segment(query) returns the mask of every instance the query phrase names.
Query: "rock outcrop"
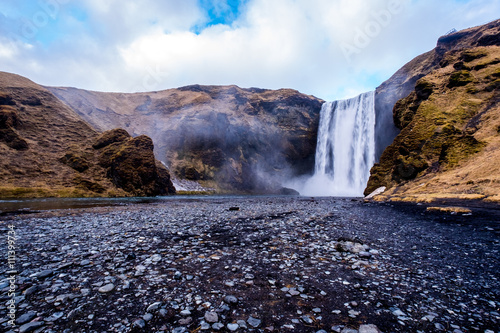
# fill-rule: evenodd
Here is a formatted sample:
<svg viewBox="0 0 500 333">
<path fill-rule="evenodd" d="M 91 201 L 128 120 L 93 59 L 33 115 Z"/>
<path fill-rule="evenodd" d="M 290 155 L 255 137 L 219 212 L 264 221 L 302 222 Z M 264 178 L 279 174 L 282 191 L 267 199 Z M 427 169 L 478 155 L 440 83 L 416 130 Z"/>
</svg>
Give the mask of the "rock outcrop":
<svg viewBox="0 0 500 333">
<path fill-rule="evenodd" d="M 99 164 L 107 170 L 106 174 L 116 186 L 136 196 L 149 196 L 173 194 L 176 190 L 173 186 L 167 169 L 155 159 L 153 150 L 154 148 L 153 141 L 147 136 L 143 135 L 133 138 L 124 129 L 115 129 L 103 133 L 92 146 L 99 151 Z"/>
<path fill-rule="evenodd" d="M 499 133 L 500 123 L 499 93 L 500 71 L 500 19 L 484 26 L 461 31 L 440 38 L 436 49 L 416 58 L 397 73 L 381 88 L 392 86 L 392 96 L 406 95 L 395 103 L 393 110 L 394 123 L 401 131 L 390 146 L 383 153 L 379 162 L 372 169 L 365 195 L 382 186 L 393 188 L 386 194 L 425 199 L 425 197 L 443 195 L 481 198 L 487 196 L 496 197 L 500 189 L 500 137 Z"/>
<path fill-rule="evenodd" d="M 159 162 L 154 159 L 153 144 L 150 138 L 143 136 L 132 138 L 125 130 L 117 130 L 101 135 L 71 109 L 59 101 L 51 92 L 27 79 L 17 75 L 0 72 L 0 197 L 93 196 L 126 196 L 161 195 L 175 193 L 168 171 Z M 100 164 L 101 151 L 105 145 L 118 149 L 110 155 L 109 166 L 105 167 Z"/>
<path fill-rule="evenodd" d="M 145 133 L 154 140 L 156 157 L 165 162 L 177 178 L 199 182 L 207 187 L 215 188 L 222 192 L 257 193 L 282 193 L 281 181 L 293 176 L 311 173 L 313 169 L 320 110 L 323 101 L 290 89 L 270 90 L 253 88 L 243 89 L 236 86 L 206 86 L 195 85 L 159 92 L 127 94 L 94 92 L 70 88 L 47 88 L 72 108 L 95 128 L 102 131 L 118 127 L 125 129 L 134 135 Z"/>
<path fill-rule="evenodd" d="M 399 132 L 399 129 L 394 126 L 391 118 L 392 110 L 397 101 L 407 96 L 413 91 L 418 80 L 432 72 L 442 67 L 442 62 L 447 52 L 466 49 L 474 47 L 499 45 L 498 20 L 485 25 L 468 29 L 443 36 L 438 40 L 436 48 L 415 58 L 406 64 L 389 79 L 383 83 L 376 89 L 375 104 L 375 109 L 377 114 L 376 145 L 376 159 L 379 159 L 384 149 L 392 142 Z"/>
</svg>

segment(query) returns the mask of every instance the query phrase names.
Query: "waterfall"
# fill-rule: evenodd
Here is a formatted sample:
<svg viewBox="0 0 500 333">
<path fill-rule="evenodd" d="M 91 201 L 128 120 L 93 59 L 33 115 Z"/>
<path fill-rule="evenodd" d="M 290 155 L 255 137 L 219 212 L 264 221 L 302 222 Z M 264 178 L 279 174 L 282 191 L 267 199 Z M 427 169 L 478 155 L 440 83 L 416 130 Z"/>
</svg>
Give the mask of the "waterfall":
<svg viewBox="0 0 500 333">
<path fill-rule="evenodd" d="M 367 184 L 371 168 L 375 161 L 375 123 L 374 92 L 369 92 L 350 99 L 324 103 L 321 110 L 315 161 L 315 174 L 307 183 L 301 193 L 305 195 L 348 196 L 363 196 L 363 192 Z"/>
</svg>

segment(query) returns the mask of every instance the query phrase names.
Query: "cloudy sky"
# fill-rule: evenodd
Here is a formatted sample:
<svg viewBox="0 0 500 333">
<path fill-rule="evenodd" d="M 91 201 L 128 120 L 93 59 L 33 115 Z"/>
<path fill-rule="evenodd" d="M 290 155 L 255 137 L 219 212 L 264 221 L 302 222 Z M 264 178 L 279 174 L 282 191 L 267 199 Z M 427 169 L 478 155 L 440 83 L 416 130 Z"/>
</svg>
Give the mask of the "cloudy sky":
<svg viewBox="0 0 500 333">
<path fill-rule="evenodd" d="M 500 0 L 197 0 L 1 0 L 0 5 L 0 70 L 20 74 L 44 85 L 69 86 L 93 90 L 130 92 L 158 90 L 194 84 L 238 85 L 242 87 L 291 88 L 328 100 L 350 97 L 362 92 L 372 90 L 412 58 L 433 48 L 438 37 L 453 29 L 461 29 L 482 24 L 498 18 Z"/>
</svg>

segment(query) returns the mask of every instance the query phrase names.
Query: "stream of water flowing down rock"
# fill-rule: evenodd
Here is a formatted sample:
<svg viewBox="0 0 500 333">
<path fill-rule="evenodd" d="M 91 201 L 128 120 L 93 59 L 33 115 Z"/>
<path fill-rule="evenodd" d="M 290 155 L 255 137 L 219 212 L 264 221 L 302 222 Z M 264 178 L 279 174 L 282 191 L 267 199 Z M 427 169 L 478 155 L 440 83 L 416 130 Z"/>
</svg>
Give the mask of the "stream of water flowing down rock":
<svg viewBox="0 0 500 333">
<path fill-rule="evenodd" d="M 321 110 L 315 161 L 315 173 L 307 182 L 301 193 L 305 195 L 343 196 L 354 197 L 363 196 L 363 192 L 367 184 L 371 169 L 375 160 L 375 123 L 374 92 L 366 92 L 354 98 L 324 103 Z"/>
</svg>

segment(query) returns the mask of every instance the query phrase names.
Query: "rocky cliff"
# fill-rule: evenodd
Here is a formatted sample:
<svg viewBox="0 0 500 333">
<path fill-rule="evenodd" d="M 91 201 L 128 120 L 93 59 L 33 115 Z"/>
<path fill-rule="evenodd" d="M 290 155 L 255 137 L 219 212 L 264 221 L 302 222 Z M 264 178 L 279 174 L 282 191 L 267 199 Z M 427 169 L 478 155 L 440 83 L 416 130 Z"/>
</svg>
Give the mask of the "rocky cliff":
<svg viewBox="0 0 500 333">
<path fill-rule="evenodd" d="M 195 181 L 223 192 L 272 193 L 283 191 L 280 184 L 283 179 L 312 172 L 314 165 L 314 158 L 320 109 L 323 101 L 290 89 L 270 90 L 253 88 L 243 89 L 236 86 L 204 86 L 195 85 L 156 92 L 127 94 L 94 92 L 71 88 L 47 88 L 99 131 L 119 127 L 123 128 L 135 135 L 142 133 L 149 135 L 155 141 L 155 151 L 157 158 L 165 162 L 177 178 Z"/>
<path fill-rule="evenodd" d="M 0 72 L 0 197 L 88 196 L 111 196 L 154 195 L 174 193 L 167 170 L 154 159 L 153 144 L 150 138 L 143 136 L 132 138 L 123 130 L 103 134 L 102 136 L 71 109 L 59 101 L 51 92 L 27 79 L 17 75 Z M 111 138 L 111 142 L 107 142 L 104 138 Z"/>
<path fill-rule="evenodd" d="M 393 110 L 394 123 L 401 131 L 390 146 L 385 149 L 378 164 L 371 169 L 371 175 L 365 195 L 379 187 L 385 186 L 391 189 L 384 195 L 406 200 L 430 200 L 434 197 L 488 198 L 496 200 L 500 191 L 500 109 L 498 104 L 500 100 L 499 88 L 500 76 L 500 19 L 486 25 L 465 30 L 441 37 L 435 49 L 418 57 L 406 65 L 377 90 L 377 102 L 385 107 L 395 104 Z"/>
</svg>

